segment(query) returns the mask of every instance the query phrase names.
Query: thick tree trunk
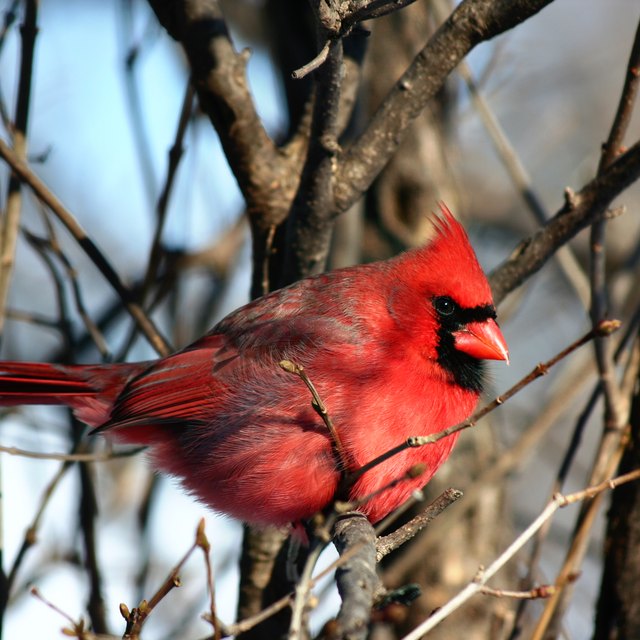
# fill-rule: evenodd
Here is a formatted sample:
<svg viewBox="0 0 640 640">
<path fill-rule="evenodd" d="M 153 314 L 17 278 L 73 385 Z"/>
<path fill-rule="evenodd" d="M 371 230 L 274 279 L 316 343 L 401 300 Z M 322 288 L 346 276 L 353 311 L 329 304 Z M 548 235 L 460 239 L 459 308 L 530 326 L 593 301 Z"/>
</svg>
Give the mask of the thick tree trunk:
<svg viewBox="0 0 640 640">
<path fill-rule="evenodd" d="M 598 604 L 594 640 L 634 640 L 640 637 L 640 484 L 636 481 L 620 487 L 612 493 L 604 551 L 605 563 Z M 618 473 L 623 474 L 640 467 L 640 395 L 636 394 L 631 414 L 631 434 Z"/>
</svg>

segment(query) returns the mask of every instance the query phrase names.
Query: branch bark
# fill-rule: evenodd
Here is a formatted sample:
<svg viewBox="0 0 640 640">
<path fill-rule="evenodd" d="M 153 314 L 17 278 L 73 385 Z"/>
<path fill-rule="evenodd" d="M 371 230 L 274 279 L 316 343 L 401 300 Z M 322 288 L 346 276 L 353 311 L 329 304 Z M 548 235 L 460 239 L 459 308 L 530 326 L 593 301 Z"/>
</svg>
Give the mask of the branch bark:
<svg viewBox="0 0 640 640">
<path fill-rule="evenodd" d="M 333 542 L 341 555 L 348 550 L 356 550 L 346 563 L 336 571 L 336 580 L 342 603 L 337 619 L 337 626 L 334 637 L 350 640 L 363 640 L 367 637 L 372 605 L 382 586 L 376 572 L 376 537 L 373 528 L 364 515 L 357 513 L 350 513 L 338 519 L 334 527 Z"/>
<path fill-rule="evenodd" d="M 178 2 L 167 0 L 148 0 L 164 28 L 182 45 L 189 60 L 194 85 L 197 91 L 201 107 L 210 119 L 218 134 L 226 156 L 245 199 L 250 220 L 262 228 L 281 223 L 286 217 L 297 186 L 303 149 L 300 144 L 290 144 L 286 149 L 278 149 L 266 132 L 256 111 L 246 78 L 246 67 L 249 55 L 248 50 L 238 53 L 232 43 L 218 0 L 185 0 Z"/>
<path fill-rule="evenodd" d="M 623 191 L 640 177 L 640 142 L 638 142 L 606 169 L 576 193 L 567 190 L 565 204 L 552 219 L 533 236 L 523 241 L 520 245 L 506 261 L 491 273 L 490 280 L 495 302 L 499 304 L 507 295 L 534 273 L 538 271 L 555 252 L 579 232 L 604 215 L 611 202 Z"/>
</svg>

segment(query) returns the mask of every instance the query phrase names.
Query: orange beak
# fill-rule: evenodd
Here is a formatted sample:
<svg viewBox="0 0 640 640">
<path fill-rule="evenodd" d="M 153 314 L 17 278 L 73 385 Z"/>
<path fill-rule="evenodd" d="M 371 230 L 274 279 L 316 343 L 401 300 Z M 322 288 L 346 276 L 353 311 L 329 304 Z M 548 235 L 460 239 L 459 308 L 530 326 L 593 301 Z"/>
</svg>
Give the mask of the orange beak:
<svg viewBox="0 0 640 640">
<path fill-rule="evenodd" d="M 483 359 L 502 360 L 509 364 L 509 354 L 506 342 L 495 320 L 490 319 L 480 322 L 473 322 L 469 323 L 462 329 L 453 333 L 456 349 L 478 359 Z"/>
</svg>

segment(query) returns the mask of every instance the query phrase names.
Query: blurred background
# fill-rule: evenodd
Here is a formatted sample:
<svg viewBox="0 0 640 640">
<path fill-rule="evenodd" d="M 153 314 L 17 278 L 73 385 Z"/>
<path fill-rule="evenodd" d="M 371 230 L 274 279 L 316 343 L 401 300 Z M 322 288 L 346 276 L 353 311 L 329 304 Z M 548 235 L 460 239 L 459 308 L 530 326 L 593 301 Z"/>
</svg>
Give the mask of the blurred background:
<svg viewBox="0 0 640 640">
<path fill-rule="evenodd" d="M 189 78 L 188 62 L 143 0 L 48 0 L 39 5 L 28 134 L 28 158 L 33 169 L 70 210 L 130 287 L 142 286 L 157 225 L 156 204 L 166 180 L 169 150 L 174 144 Z M 578 189 L 593 177 L 615 112 L 640 11 L 635 0 L 566 0 L 555 2 L 527 22 L 475 50 L 467 61 L 476 86 L 516 153 L 543 208 L 550 217 L 562 206 L 565 187 Z M 577 418 L 596 380 L 590 347 L 586 347 L 462 437 L 455 453 L 428 490 L 433 496 L 449 485 L 468 494 L 428 529 L 416 552 L 409 549 L 381 569 L 389 585 L 421 582 L 427 598 L 377 629 L 375 638 L 392 637 L 450 597 L 536 517 L 546 503 Z M 330 262 L 339 265 L 384 257 L 426 239 L 425 215 L 443 198 L 463 221 L 487 271 L 493 269 L 539 226 L 498 153 L 464 79 L 455 73 L 364 199 L 338 222 Z M 187 344 L 250 297 L 251 247 L 242 198 L 210 122 L 196 107 L 190 107 L 182 155 L 168 203 L 161 239 L 163 263 L 147 301 L 155 320 L 176 348 Z M 206 510 L 165 477 L 154 481 L 142 454 L 90 464 L 96 511 L 95 550 L 107 629 L 118 636 L 124 629 L 118 603 L 133 605 L 151 594 L 191 546 L 199 519 L 204 516 L 212 549 L 218 613 L 225 622 L 234 621 L 242 525 Z M 152 349 L 134 330 L 111 287 L 65 230 L 47 217 L 29 190 L 23 189 L 23 210 L 0 353 L 1 359 L 44 360 L 74 356 L 87 363 L 105 358 L 138 360 L 156 357 Z M 35 538 L 16 574 L 4 620 L 4 638 L 58 638 L 66 620 L 29 593 L 32 586 L 74 619 L 86 616 L 93 586 L 84 565 L 87 551 L 78 523 L 83 492 L 76 464 L 61 472 L 61 461 L 0 453 L 4 569 L 10 570 L 36 517 Z M 500 392 L 589 329 L 586 232 L 572 242 L 570 266 L 552 261 L 504 302 L 498 314 L 511 351 L 511 367 L 492 366 L 492 394 Z M 290 86 L 291 60 L 314 56 L 312 31 L 304 10 L 282 0 L 231 0 L 221 3 L 237 50 L 249 47 L 248 78 L 257 109 L 268 133 L 277 141 L 289 137 L 302 114 L 304 88 Z M 439 18 L 430 2 L 421 2 L 373 23 L 352 130 L 357 131 L 428 38 Z M 636 184 L 619 199 L 627 211 L 608 225 L 608 258 L 613 316 L 626 318 L 634 306 L 638 251 L 640 190 Z M 207 609 L 204 564 L 196 553 L 181 574 L 182 587 L 169 595 L 146 625 L 144 638 L 200 638 L 211 630 L 199 615 Z M 41 453 L 68 452 L 71 432 L 66 410 L 34 407 L 1 411 L 0 445 Z M 604 511 L 590 536 L 589 548 L 563 628 L 564 638 L 590 637 L 602 570 Z M 433 637 L 503 638 L 516 617 L 514 602 L 479 596 L 434 632 Z M 0 46 L 0 101 L 6 118 L 12 118 L 18 87 L 23 3 L 1 1 L 0 12 L 5 23 Z M 535 563 L 535 582 L 552 582 L 562 563 L 577 513 L 575 506 L 556 515 Z M 584 488 L 601 430 L 601 409 L 597 409 L 563 491 Z M 528 571 L 529 548 L 494 583 L 514 590 Z M 339 601 L 328 582 L 312 621 L 315 631 L 338 609 Z M 104 335 L 106 349 L 101 350 L 88 338 L 82 308 Z M 506 451 L 514 451 L 512 466 L 495 478 L 484 477 Z M 284 11 L 299 30 L 287 43 L 277 19 Z M 45 491 L 60 472 L 62 476 L 39 515 Z M 640 132 L 637 109 L 627 138 L 634 142 Z M 8 191 L 9 171 L 1 164 L 0 195 Z M 523 621 L 535 619 L 543 604 L 529 604 Z M 90 446 L 107 453 L 109 445 L 98 438 Z M 310 46 L 287 57 L 284 46 Z M 326 566 L 336 555 L 330 548 L 321 562 Z M 529 442 L 515 450 L 524 435 L 534 433 Z"/>
</svg>

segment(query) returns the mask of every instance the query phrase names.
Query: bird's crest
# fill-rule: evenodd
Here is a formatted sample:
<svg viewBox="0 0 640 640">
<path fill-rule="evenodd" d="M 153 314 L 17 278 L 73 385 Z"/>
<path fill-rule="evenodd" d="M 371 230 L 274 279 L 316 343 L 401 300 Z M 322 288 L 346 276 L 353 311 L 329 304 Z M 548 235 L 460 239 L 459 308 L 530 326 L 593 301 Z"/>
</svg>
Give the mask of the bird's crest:
<svg viewBox="0 0 640 640">
<path fill-rule="evenodd" d="M 443 202 L 439 202 L 439 211 L 430 217 L 435 233 L 431 239 L 425 246 L 418 250 L 423 268 L 421 277 L 431 282 L 434 289 L 443 289 L 443 293 L 457 298 L 460 304 L 472 306 L 491 302 L 491 292 L 486 278 L 480 266 L 465 229 Z"/>
</svg>

